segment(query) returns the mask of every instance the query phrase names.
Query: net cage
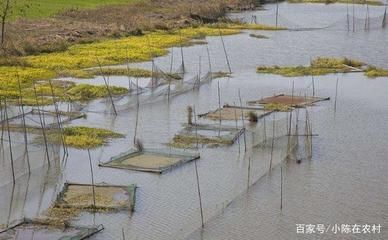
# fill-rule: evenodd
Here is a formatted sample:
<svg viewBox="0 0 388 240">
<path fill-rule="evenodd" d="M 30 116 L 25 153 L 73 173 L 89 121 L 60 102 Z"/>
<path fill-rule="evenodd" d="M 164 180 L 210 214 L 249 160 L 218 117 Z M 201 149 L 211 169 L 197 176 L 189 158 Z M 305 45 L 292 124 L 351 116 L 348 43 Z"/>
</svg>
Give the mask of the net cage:
<svg viewBox="0 0 388 240">
<path fill-rule="evenodd" d="M 200 158 L 200 154 L 186 151 L 181 151 L 170 149 L 159 149 L 147 148 L 140 151 L 133 149 L 129 150 L 111 158 L 108 162 L 99 165 L 103 167 L 107 167 L 123 169 L 141 171 L 158 173 L 162 173 L 173 168 L 186 163 Z"/>
<path fill-rule="evenodd" d="M 24 174 L 29 172 L 44 165 L 56 165 L 62 158 L 61 145 L 51 141 L 53 136 L 61 138 L 62 134 L 62 124 L 82 116 L 82 114 L 74 113 L 69 113 L 54 111 L 48 107 L 9 106 L 0 108 L 0 151 L 2 167 L 0 170 L 0 179 L 4 182 L 8 182 L 16 179 Z M 35 161 L 30 161 L 32 159 Z"/>
<path fill-rule="evenodd" d="M 51 240 L 82 239 L 86 239 L 99 232 L 104 229 L 103 225 L 93 226 L 76 226 L 72 225 L 66 226 L 56 226 L 50 225 L 43 221 L 35 220 L 23 219 L 20 223 L 16 224 L 5 229 L 0 231 L 0 239 L 3 240 L 11 240 L 9 239 L 18 240 L 30 239 Z"/>
<path fill-rule="evenodd" d="M 379 16 L 370 16 L 369 11 L 369 6 L 366 4 L 364 16 L 360 15 L 354 15 L 349 5 L 347 11 L 344 12 L 343 17 L 326 25 L 315 26 L 302 24 L 291 20 L 281 14 L 276 15 L 276 12 L 273 12 L 264 16 L 264 17 L 260 18 L 260 22 L 264 21 L 264 23 L 269 24 L 277 24 L 278 27 L 283 27 L 290 31 L 313 31 L 317 30 L 348 31 L 363 31 L 385 29 L 387 25 L 387 11 L 385 7 Z M 246 16 L 237 20 L 249 23 L 257 23 L 259 16 L 257 15 L 252 15 L 250 16 Z"/>
</svg>

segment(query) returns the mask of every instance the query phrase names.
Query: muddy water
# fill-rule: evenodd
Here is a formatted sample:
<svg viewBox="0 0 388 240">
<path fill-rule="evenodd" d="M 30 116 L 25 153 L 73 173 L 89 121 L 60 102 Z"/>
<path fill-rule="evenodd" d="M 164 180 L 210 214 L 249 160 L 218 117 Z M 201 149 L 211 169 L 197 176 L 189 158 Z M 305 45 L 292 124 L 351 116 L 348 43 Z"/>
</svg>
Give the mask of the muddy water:
<svg viewBox="0 0 388 240">
<path fill-rule="evenodd" d="M 127 150 L 132 144 L 136 116 L 134 109 L 120 112 L 117 117 L 103 113 L 89 112 L 86 119 L 75 120 L 72 124 L 107 128 L 126 134 L 126 138 L 113 140 L 108 146 L 91 151 L 94 167 L 95 182 L 105 182 L 111 184 L 123 184 L 136 183 L 138 187 L 135 212 L 130 216 L 125 212 L 110 214 L 83 214 L 76 223 L 87 224 L 104 224 L 105 230 L 92 239 L 120 239 L 123 228 L 127 239 L 313 239 L 320 238 L 387 239 L 388 213 L 388 169 L 386 140 L 388 113 L 388 78 L 367 79 L 361 73 L 330 75 L 315 78 L 316 95 L 334 98 L 336 78 L 339 78 L 338 104 L 335 116 L 333 110 L 333 101 L 320 103 L 312 109 L 314 133 L 319 134 L 313 141 L 313 160 L 296 164 L 291 161 L 284 168 L 284 193 L 283 212 L 279 212 L 279 166 L 268 176 L 268 155 L 256 148 L 249 147 L 245 155 L 242 142 L 229 147 L 199 149 L 202 158 L 197 162 L 204 207 L 205 230 L 199 230 L 201 224 L 194 167 L 192 162 L 161 175 L 97 167 L 98 163 L 108 161 L 111 156 Z M 258 39 L 249 37 L 250 30 L 235 36 L 224 37 L 233 72 L 233 78 L 220 79 L 221 103 L 238 104 L 238 90 L 240 89 L 243 102 L 282 92 L 289 93 L 293 82 L 297 93 L 311 92 L 311 77 L 287 78 L 277 76 L 255 74 L 255 66 L 262 64 L 292 65 L 307 64 L 312 56 L 346 56 L 356 58 L 379 66 L 388 67 L 388 31 L 378 30 L 349 32 L 328 29 L 316 31 L 257 32 L 266 35 L 271 39 Z M 169 105 L 164 101 L 141 106 L 138 134 L 146 147 L 163 147 L 181 128 L 181 123 L 186 121 L 186 106 L 195 105 L 197 114 L 218 108 L 217 80 L 202 86 L 199 92 L 191 92 L 172 98 Z M 43 212 L 55 198 L 53 192 L 58 191 L 57 184 L 64 181 L 90 183 L 88 156 L 86 151 L 71 150 L 62 177 L 48 178 L 47 188 L 40 187 L 44 197 L 30 195 L 22 212 L 28 217 L 36 216 L 37 203 Z M 293 5 L 281 4 L 280 9 L 282 17 L 309 27 L 321 24 L 326 25 L 343 18 L 346 11 L 346 5 Z M 327 224 L 383 224 L 383 234 L 370 236 L 362 235 L 341 236 L 328 234 L 321 236 L 296 236 L 296 223 Z M 184 49 L 185 63 L 192 77 L 198 72 L 201 56 L 201 71 L 206 72 L 208 68 L 206 46 L 198 45 Z M 227 67 L 220 37 L 209 37 L 208 41 L 213 71 L 226 71 Z M 268 5 L 268 11 L 255 13 L 258 19 L 268 22 L 273 21 L 274 6 Z M 170 55 L 154 60 L 159 67 L 168 70 L 170 65 Z M 275 166 L 283 158 L 280 140 L 275 147 Z M 247 170 L 249 157 L 251 161 L 250 183 L 255 183 L 247 192 Z M 126 78 L 112 78 L 109 83 L 127 86 Z M 382 15 L 383 8 L 371 7 L 371 16 Z M 174 49 L 174 66 L 178 66 L 180 59 L 179 49 Z M 30 187 L 34 187 L 41 177 L 33 175 L 34 182 Z M 6 184 L 2 189 L 11 195 L 10 187 Z M 8 212 L 3 210 L 1 219 L 7 220 Z M 363 8 L 358 6 L 356 12 L 364 16 Z M 252 13 L 236 15 L 249 19 Z M 249 126 L 250 129 L 261 128 L 262 122 L 255 126 Z M 4 208 L 9 205 L 8 198 L 4 197 Z M 150 67 L 150 62 L 135 65 Z M 21 199 L 26 189 L 20 188 Z M 275 117 L 280 119 L 285 117 L 280 114 Z M 248 135 L 248 144 L 253 137 Z M 98 78 L 96 84 L 102 83 Z"/>
</svg>

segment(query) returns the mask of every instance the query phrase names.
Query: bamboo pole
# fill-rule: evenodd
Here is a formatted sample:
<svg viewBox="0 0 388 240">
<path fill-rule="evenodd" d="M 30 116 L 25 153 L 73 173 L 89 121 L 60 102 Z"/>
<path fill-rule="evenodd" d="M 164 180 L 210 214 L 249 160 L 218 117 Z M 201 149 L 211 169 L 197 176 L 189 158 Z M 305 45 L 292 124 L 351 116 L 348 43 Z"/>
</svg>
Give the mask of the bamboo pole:
<svg viewBox="0 0 388 240">
<path fill-rule="evenodd" d="M 234 108 L 235 122 L 236 131 L 238 128 L 238 121 L 237 112 L 237 108 Z M 240 148 L 241 146 L 240 141 L 240 137 L 237 138 L 237 139 L 239 147 L 239 155 L 240 153 Z M 236 106 L 235 102 L 234 101 L 234 106 Z"/>
<path fill-rule="evenodd" d="M 170 68 L 169 72 L 172 73 L 173 69 L 174 55 L 174 47 L 171 47 L 171 55 L 170 64 Z"/>
<path fill-rule="evenodd" d="M 273 171 L 272 170 L 273 154 L 274 149 L 275 137 L 275 129 L 276 125 L 275 114 L 273 114 L 273 118 L 272 135 L 271 148 L 270 161 L 269 172 Z"/>
<path fill-rule="evenodd" d="M 96 59 L 102 76 L 104 81 L 105 86 L 108 92 L 109 97 L 111 101 L 112 107 L 114 111 L 114 114 L 117 115 L 116 107 L 115 106 L 112 95 L 111 91 L 109 87 L 109 85 L 105 76 L 105 74 L 103 74 L 102 66 L 100 62 L 98 57 L 96 55 Z"/>
<path fill-rule="evenodd" d="M 42 119 L 42 115 L 40 110 L 38 98 L 37 93 L 35 82 L 33 82 L 33 86 L 35 98 L 36 103 L 37 107 L 38 113 L 39 118 L 42 131 L 43 137 L 45 148 L 46 155 L 48 164 L 49 167 L 50 165 L 49 154 L 48 149 L 47 138 L 46 134 L 45 127 L 44 123 Z"/>
<path fill-rule="evenodd" d="M 217 83 L 218 85 L 218 98 L 219 114 L 219 129 L 218 136 L 220 136 L 221 129 L 222 123 L 222 116 L 221 101 L 220 88 L 220 84 L 219 79 Z"/>
<path fill-rule="evenodd" d="M 248 160 L 248 169 L 247 184 L 247 190 L 249 190 L 250 186 L 250 179 L 251 165 L 251 157 L 249 157 Z"/>
<path fill-rule="evenodd" d="M 353 32 L 355 32 L 355 2 L 356 1 L 352 0 L 353 8 L 352 6 L 353 16 L 352 15 L 353 22 Z"/>
<path fill-rule="evenodd" d="M 218 27 L 219 33 L 223 48 L 227 64 L 230 75 L 232 72 L 229 59 L 228 56 L 225 45 L 223 38 L 222 32 L 220 28 L 221 27 Z"/>
<path fill-rule="evenodd" d="M 199 176 L 198 172 L 197 159 L 195 159 L 194 162 L 196 177 L 197 183 L 197 187 L 199 203 L 200 208 L 201 224 L 202 228 L 204 228 L 204 227 L 203 208 L 202 207 L 202 200 L 200 186 Z M 197 125 L 198 127 L 196 120 L 196 113 L 195 106 L 193 106 L 194 120 L 195 127 L 196 141 L 196 146 L 198 152 L 198 140 Z"/>
<path fill-rule="evenodd" d="M 88 153 L 89 161 L 90 165 L 91 177 L 92 189 L 93 203 L 93 207 L 96 208 L 96 204 L 95 191 L 94 176 L 93 170 L 91 156 L 89 148 L 87 151 Z"/>
<path fill-rule="evenodd" d="M 338 80 L 339 80 L 337 77 L 336 84 L 335 96 L 334 107 L 334 113 L 336 113 L 337 107 L 337 101 L 338 87 Z"/>
<path fill-rule="evenodd" d="M 203 213 L 202 200 L 200 187 L 199 176 L 198 171 L 197 160 L 194 160 L 195 169 L 197 184 L 198 195 L 199 201 L 200 211 L 201 221 L 201 225 L 203 229 L 204 227 L 204 220 Z"/>
<path fill-rule="evenodd" d="M 12 147 L 11 135 L 10 130 L 8 114 L 7 105 L 7 101 L 5 98 L 4 101 L 5 114 L 7 130 L 8 134 L 9 148 L 11 164 L 12 175 L 13 183 L 14 185 L 16 181 L 15 174 L 14 163 Z"/>
<path fill-rule="evenodd" d="M 198 150 L 199 143 L 198 136 L 198 132 L 197 127 L 198 127 L 197 123 L 196 114 L 195 106 L 193 107 L 194 123 L 195 129 L 196 145 L 196 149 Z"/>
<path fill-rule="evenodd" d="M 183 73 L 183 75 L 186 71 L 185 68 L 184 56 L 183 49 L 183 42 L 182 38 L 181 29 L 179 29 L 180 45 L 181 58 L 181 62 Z"/>
<path fill-rule="evenodd" d="M 280 211 L 282 211 L 283 207 L 283 159 L 280 164 L 280 179 L 281 177 L 280 182 Z"/>
<path fill-rule="evenodd" d="M 124 228 L 122 228 L 122 239 L 125 240 L 126 240 L 125 235 Z"/>
<path fill-rule="evenodd" d="M 275 23 L 276 29 L 278 26 L 278 21 L 279 7 L 278 0 L 276 0 L 276 16 Z"/>
<path fill-rule="evenodd" d="M 240 104 L 241 116 L 241 118 L 243 126 L 244 134 L 244 150 L 246 153 L 247 149 L 246 136 L 246 132 L 244 118 L 243 112 L 242 101 L 240 92 L 240 88 L 238 91 L 239 100 Z"/>
<path fill-rule="evenodd" d="M 63 144 L 64 154 L 68 154 L 67 149 L 66 143 L 65 142 L 65 138 L 62 126 L 61 117 L 60 119 L 59 109 L 56 100 L 56 98 L 53 86 L 51 80 L 49 80 L 50 90 L 51 88 L 52 99 L 54 104 L 54 108 L 55 110 L 58 127 L 60 131 L 62 144 L 62 146 Z"/>
<path fill-rule="evenodd" d="M 348 0 L 346 5 L 347 11 L 347 29 L 349 33 L 350 30 L 350 23 L 349 8 L 349 0 Z"/>
<path fill-rule="evenodd" d="M 133 141 L 135 145 L 136 144 L 137 132 L 138 128 L 139 112 L 140 105 L 139 100 L 139 91 L 138 78 L 136 78 L 136 88 L 137 86 L 136 93 L 136 97 L 137 101 L 136 106 L 136 113 L 135 126 L 134 137 Z"/>
<path fill-rule="evenodd" d="M 210 47 L 206 46 L 208 61 L 208 63 L 210 75 L 211 81 L 213 78 L 212 67 L 209 48 Z"/>
<path fill-rule="evenodd" d="M 18 73 L 17 75 L 18 84 L 19 90 L 19 103 L 22 113 L 22 118 L 23 130 L 25 149 L 27 161 L 28 170 L 29 174 L 31 173 L 31 169 L 29 156 L 28 149 L 28 142 L 26 124 L 25 115 L 23 99 L 21 84 Z"/>
<path fill-rule="evenodd" d="M 313 97 L 315 97 L 315 82 L 313 74 L 312 77 L 312 83 L 313 93 Z"/>
</svg>

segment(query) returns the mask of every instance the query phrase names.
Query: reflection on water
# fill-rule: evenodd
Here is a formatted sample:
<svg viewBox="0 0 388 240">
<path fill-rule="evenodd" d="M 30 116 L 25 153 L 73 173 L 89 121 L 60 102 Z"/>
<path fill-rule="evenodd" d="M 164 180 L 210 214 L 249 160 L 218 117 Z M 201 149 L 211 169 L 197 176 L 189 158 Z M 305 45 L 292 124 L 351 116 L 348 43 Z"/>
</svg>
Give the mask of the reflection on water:
<svg viewBox="0 0 388 240">
<path fill-rule="evenodd" d="M 107 146 L 91 151 L 94 169 L 95 182 L 121 185 L 135 182 L 138 186 L 135 211 L 130 217 L 124 212 L 109 214 L 84 214 L 75 222 L 85 224 L 104 224 L 105 230 L 92 239 L 120 239 L 122 227 L 128 239 L 298 239 L 295 228 L 296 223 L 327 224 L 343 223 L 352 224 L 378 223 L 387 226 L 388 212 L 388 170 L 386 140 L 388 113 L 388 78 L 367 79 L 360 73 L 321 76 L 315 78 L 316 95 L 334 98 L 336 78 L 340 79 L 339 84 L 337 114 L 333 113 L 333 101 L 319 103 L 309 109 L 313 120 L 313 132 L 319 136 L 313 138 L 313 160 L 303 160 L 300 165 L 290 160 L 284 167 L 284 193 L 283 211 L 279 212 L 279 161 L 285 157 L 284 151 L 287 141 L 281 138 L 277 139 L 273 153 L 275 169 L 268 175 L 270 153 L 267 148 L 254 147 L 263 137 L 264 121 L 246 126 L 250 129 L 246 135 L 248 150 L 244 153 L 243 137 L 233 146 L 200 149 L 201 159 L 197 161 L 206 227 L 203 231 L 197 230 L 201 227 L 194 163 L 188 163 L 162 175 L 97 167 L 99 162 L 107 162 L 112 155 L 128 150 L 133 142 L 136 111 L 132 107 L 116 116 L 102 112 L 88 112 L 87 118 L 75 120 L 72 124 L 106 128 L 126 134 L 125 138 L 112 140 Z M 326 29 L 317 31 L 291 31 L 263 32 L 271 39 L 258 39 L 249 37 L 250 30 L 235 36 L 224 37 L 232 67 L 233 77 L 220 79 L 221 104 L 239 105 L 238 90 L 244 102 L 279 93 L 291 93 L 292 81 L 295 85 L 295 93 L 303 95 L 307 92 L 311 94 L 311 77 L 287 78 L 271 75 L 255 74 L 255 67 L 259 65 L 290 65 L 307 64 L 312 56 L 345 56 L 359 59 L 371 64 L 388 67 L 387 51 L 388 41 L 387 30 L 347 32 Z M 164 147 L 182 129 L 181 124 L 186 122 L 186 109 L 188 105 L 195 105 L 197 114 L 218 108 L 217 80 L 201 86 L 200 90 L 177 96 L 169 100 L 140 105 L 138 135 L 146 147 Z M 54 186 L 61 185 L 61 180 L 54 178 L 48 181 L 36 180 L 37 184 L 21 185 L 17 191 L 15 187 L 14 200 L 11 213 L 16 218 L 24 214 L 32 216 L 49 205 L 56 190 Z M 343 17 L 347 5 L 297 5 L 281 4 L 281 15 L 295 22 L 326 25 Z M 90 183 L 89 165 L 87 152 L 69 148 L 69 157 L 63 171 L 64 180 L 73 182 Z M 207 38 L 213 71 L 225 71 L 227 67 L 219 36 Z M 206 60 L 207 52 L 204 45 L 185 48 L 185 63 L 191 77 L 199 71 L 198 56 Z M 12 190 L 8 184 L 1 188 L 1 217 L 2 222 L 8 222 Z M 284 134 L 287 129 L 286 114 L 276 114 L 277 131 Z M 272 21 L 274 6 L 268 5 L 268 11 L 257 12 L 258 21 Z M 163 69 L 169 69 L 171 55 L 155 59 L 155 63 Z M 339 236 L 325 235 L 326 239 L 344 237 L 364 239 L 372 236 Z M 255 184 L 247 191 L 247 175 L 248 163 L 251 169 L 249 182 Z M 266 117 L 268 136 L 271 131 L 272 115 Z M 371 15 L 378 16 L 382 8 L 371 6 Z M 180 64 L 180 51 L 174 51 L 175 66 Z M 383 229 L 383 234 L 374 237 L 378 239 L 387 239 L 387 231 Z M 37 195 L 24 201 L 26 193 L 31 191 Z M 138 63 L 133 66 L 149 67 L 150 63 Z M 202 63 L 202 72 L 206 71 L 207 63 Z M 362 13 L 362 6 L 357 6 L 357 13 Z M 252 13 L 238 14 L 249 17 Z M 114 82 L 117 77 L 111 77 L 110 82 Z M 105 105 L 96 103 L 102 109 Z"/>
</svg>

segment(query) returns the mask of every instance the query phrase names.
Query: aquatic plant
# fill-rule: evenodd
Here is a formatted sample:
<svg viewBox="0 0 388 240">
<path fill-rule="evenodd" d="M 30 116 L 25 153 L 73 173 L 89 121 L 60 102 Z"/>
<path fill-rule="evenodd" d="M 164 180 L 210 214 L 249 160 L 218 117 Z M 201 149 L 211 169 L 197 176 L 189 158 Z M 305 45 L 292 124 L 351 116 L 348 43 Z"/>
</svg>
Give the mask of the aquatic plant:
<svg viewBox="0 0 388 240">
<path fill-rule="evenodd" d="M 100 69 L 95 68 L 93 69 L 83 70 L 93 75 L 101 75 L 118 76 L 122 76 L 141 77 L 151 77 L 153 73 L 149 70 L 137 68 L 130 68 L 128 69 L 126 68 L 108 67 L 104 67 Z"/>
<path fill-rule="evenodd" d="M 258 117 L 256 113 L 252 111 L 250 111 L 247 113 L 248 119 L 250 122 L 256 122 L 258 121 Z"/>
<path fill-rule="evenodd" d="M 87 101 L 92 99 L 108 97 L 109 93 L 108 89 L 104 86 L 94 86 L 86 84 L 79 84 L 72 87 L 68 90 L 67 89 L 66 94 L 71 100 L 76 101 Z M 128 89 L 120 87 L 112 86 L 109 87 L 111 94 L 114 95 L 120 95 L 124 94 L 128 92 Z"/>
<path fill-rule="evenodd" d="M 365 75 L 370 78 L 387 77 L 388 77 L 388 69 L 379 68 L 374 66 L 369 66 L 365 72 Z"/>
<path fill-rule="evenodd" d="M 264 35 L 251 33 L 251 34 L 248 35 L 251 37 L 261 39 L 268 39 L 268 37 Z"/>
<path fill-rule="evenodd" d="M 337 58 L 319 57 L 312 60 L 310 66 L 295 66 L 297 67 L 287 66 L 283 67 L 277 66 L 267 67 L 269 66 L 260 66 L 256 69 L 258 73 L 265 73 L 276 74 L 281 75 L 287 77 L 291 77 L 311 75 L 324 75 L 332 73 L 342 73 L 351 72 L 355 68 L 359 68 L 365 65 L 365 64 L 357 60 L 350 59 L 346 58 Z"/>
<path fill-rule="evenodd" d="M 267 111 L 279 111 L 284 112 L 292 110 L 292 107 L 291 106 L 287 104 L 275 103 L 269 103 L 271 104 L 266 104 L 264 105 L 264 109 Z"/>
<path fill-rule="evenodd" d="M 233 141 L 231 140 L 216 136 L 214 136 L 210 137 L 198 134 L 196 137 L 196 135 L 186 134 L 177 134 L 179 135 L 175 135 L 171 142 L 170 141 L 169 145 L 176 148 L 194 148 L 197 143 L 201 145 L 206 145 L 210 147 L 215 147 L 221 145 L 228 145 L 233 143 Z"/>
<path fill-rule="evenodd" d="M 86 149 L 95 148 L 103 145 L 107 143 L 108 139 L 114 138 L 118 138 L 123 137 L 123 135 L 106 129 L 94 128 L 79 126 L 81 127 L 65 127 L 62 132 L 58 129 L 46 131 L 47 137 L 47 141 L 54 144 L 58 144 L 58 145 L 62 144 L 62 133 L 66 146 L 82 149 Z M 37 137 L 36 141 L 41 143 L 44 139 L 41 137 Z M 38 131 L 39 129 L 35 130 Z"/>
</svg>

